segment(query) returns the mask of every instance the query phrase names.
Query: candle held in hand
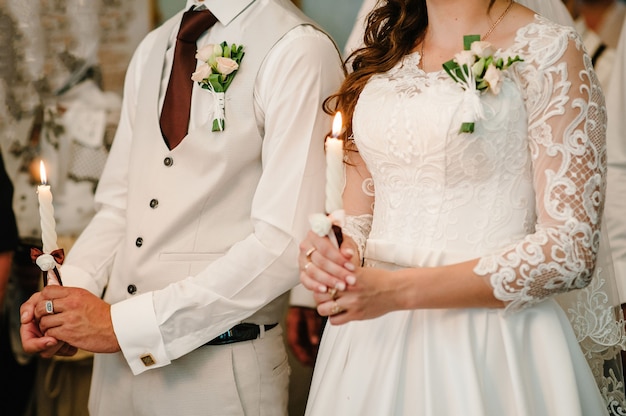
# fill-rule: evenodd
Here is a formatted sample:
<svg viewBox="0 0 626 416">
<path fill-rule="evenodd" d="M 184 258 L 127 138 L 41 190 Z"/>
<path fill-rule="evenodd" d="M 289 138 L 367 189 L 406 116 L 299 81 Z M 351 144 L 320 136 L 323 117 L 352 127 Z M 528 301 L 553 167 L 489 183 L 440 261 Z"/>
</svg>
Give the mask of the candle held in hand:
<svg viewBox="0 0 626 416">
<path fill-rule="evenodd" d="M 43 253 L 50 253 L 58 248 L 57 245 L 57 235 L 55 229 L 56 225 L 54 217 L 54 209 L 52 203 L 52 195 L 50 187 L 47 183 L 47 178 L 45 168 L 42 160 L 40 164 L 41 185 L 39 185 L 37 189 L 39 205 L 40 221 L 42 233 Z"/>
<path fill-rule="evenodd" d="M 326 204 L 325 208 L 327 213 L 331 213 L 338 210 L 343 208 L 342 197 L 345 179 L 343 157 L 343 141 L 337 137 L 341 134 L 342 124 L 342 117 L 340 112 L 337 112 L 334 119 L 331 136 L 327 137 L 325 142 L 326 158 Z"/>
<path fill-rule="evenodd" d="M 44 286 L 51 284 L 62 285 L 60 273 L 56 266 L 63 263 L 64 255 L 63 250 L 58 248 L 57 243 L 56 225 L 54 217 L 54 211 L 52 203 L 52 195 L 50 187 L 47 183 L 47 177 L 43 160 L 40 163 L 40 172 L 41 184 L 37 188 L 42 235 L 43 251 L 35 247 L 31 248 L 31 258 L 40 268 L 43 272 Z M 52 271 L 53 275 L 47 272 Z"/>
</svg>

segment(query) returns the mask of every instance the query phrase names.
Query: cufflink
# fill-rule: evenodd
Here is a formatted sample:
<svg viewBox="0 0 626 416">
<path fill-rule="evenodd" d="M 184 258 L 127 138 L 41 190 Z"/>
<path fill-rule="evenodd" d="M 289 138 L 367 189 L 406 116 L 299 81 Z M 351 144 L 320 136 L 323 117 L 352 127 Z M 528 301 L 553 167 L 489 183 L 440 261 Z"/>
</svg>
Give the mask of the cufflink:
<svg viewBox="0 0 626 416">
<path fill-rule="evenodd" d="M 141 356 L 140 358 L 144 365 L 144 366 L 149 367 L 155 364 L 156 364 L 156 362 L 154 358 L 151 354 L 148 353 Z"/>
</svg>

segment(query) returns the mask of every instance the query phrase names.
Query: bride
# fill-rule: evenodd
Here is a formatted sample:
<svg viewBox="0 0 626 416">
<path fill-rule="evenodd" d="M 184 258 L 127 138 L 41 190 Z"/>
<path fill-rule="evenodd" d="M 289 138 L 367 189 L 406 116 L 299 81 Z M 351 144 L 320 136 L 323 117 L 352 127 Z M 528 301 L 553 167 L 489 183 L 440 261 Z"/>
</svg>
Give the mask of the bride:
<svg viewBox="0 0 626 416">
<path fill-rule="evenodd" d="M 618 377 L 603 361 L 612 361 L 623 340 L 622 324 L 612 315 L 599 324 L 603 339 L 591 337 L 589 316 L 607 318 L 592 307 L 608 289 L 599 289 L 610 277 L 610 267 L 601 266 L 603 233 L 601 227 L 606 171 L 604 100 L 590 62 L 574 29 L 554 23 L 512 0 L 386 0 L 368 17 L 364 46 L 351 57 L 354 69 L 336 95 L 327 100 L 327 111 L 341 110 L 346 117 L 346 183 L 343 198 L 347 217 L 341 251 L 311 231 L 300 246 L 301 282 L 315 293 L 319 314 L 330 317 L 318 355 L 306 415 L 473 415 L 594 416 L 619 412 Z M 481 83 L 477 73 L 441 69 L 474 62 L 476 55 L 503 59 Z M 481 35 L 472 52 L 462 52 L 465 35 Z M 591 365 L 593 352 L 611 355 L 600 359 L 600 367 Z M 607 379 L 601 390 L 595 380 Z M 593 346 L 580 348 L 589 337 Z"/>
</svg>

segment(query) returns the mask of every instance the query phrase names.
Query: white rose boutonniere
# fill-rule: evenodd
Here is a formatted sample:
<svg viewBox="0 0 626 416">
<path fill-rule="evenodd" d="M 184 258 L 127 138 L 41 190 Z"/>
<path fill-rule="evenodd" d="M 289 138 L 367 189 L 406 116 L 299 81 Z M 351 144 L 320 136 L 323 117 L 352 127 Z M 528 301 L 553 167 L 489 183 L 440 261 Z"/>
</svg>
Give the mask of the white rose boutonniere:
<svg viewBox="0 0 626 416">
<path fill-rule="evenodd" d="M 203 62 L 192 75 L 191 79 L 200 84 L 202 88 L 206 89 L 214 95 L 215 101 L 215 106 L 213 112 L 214 119 L 212 129 L 214 131 L 223 131 L 225 127 L 225 93 L 233 80 L 238 70 L 244 55 L 243 45 L 238 45 L 234 44 L 228 45 L 225 41 L 220 44 L 209 44 L 197 50 L 196 59 Z"/>
<path fill-rule="evenodd" d="M 457 53 L 453 59 L 444 63 L 443 68 L 453 80 L 459 83 L 465 91 L 462 106 L 462 124 L 459 133 L 473 133 L 475 126 L 475 122 L 484 117 L 479 95 L 488 90 L 495 95 L 499 95 L 504 77 L 502 72 L 514 63 L 523 60 L 519 56 L 509 57 L 505 60 L 501 57 L 497 57 L 494 48 L 489 42 L 480 41 L 480 35 L 466 35 L 464 39 L 464 51 Z"/>
</svg>

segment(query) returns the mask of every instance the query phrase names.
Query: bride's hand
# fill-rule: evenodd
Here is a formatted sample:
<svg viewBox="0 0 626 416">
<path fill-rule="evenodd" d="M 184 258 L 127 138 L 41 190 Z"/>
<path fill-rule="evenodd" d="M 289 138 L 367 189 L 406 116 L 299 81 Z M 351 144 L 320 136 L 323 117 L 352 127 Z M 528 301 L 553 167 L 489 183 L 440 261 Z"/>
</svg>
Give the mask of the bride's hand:
<svg viewBox="0 0 626 416">
<path fill-rule="evenodd" d="M 382 269 L 367 267 L 362 267 L 356 273 L 356 283 L 347 287 L 346 291 L 334 293 L 331 297 L 331 293 L 315 293 L 314 298 L 318 305 L 317 309 L 320 316 L 328 316 L 331 324 L 337 325 L 346 323 L 350 321 L 372 319 L 392 311 L 402 309 L 403 296 L 408 292 L 396 273 Z"/>
<path fill-rule="evenodd" d="M 300 276 L 301 283 L 308 289 L 314 292 L 321 293 L 344 291 L 350 285 L 356 282 L 354 273 L 357 269 L 359 260 L 355 252 L 355 243 L 349 238 L 345 238 L 340 249 L 336 248 L 328 237 L 321 237 L 310 230 L 306 237 L 300 244 L 299 266 L 301 271 Z"/>
</svg>

